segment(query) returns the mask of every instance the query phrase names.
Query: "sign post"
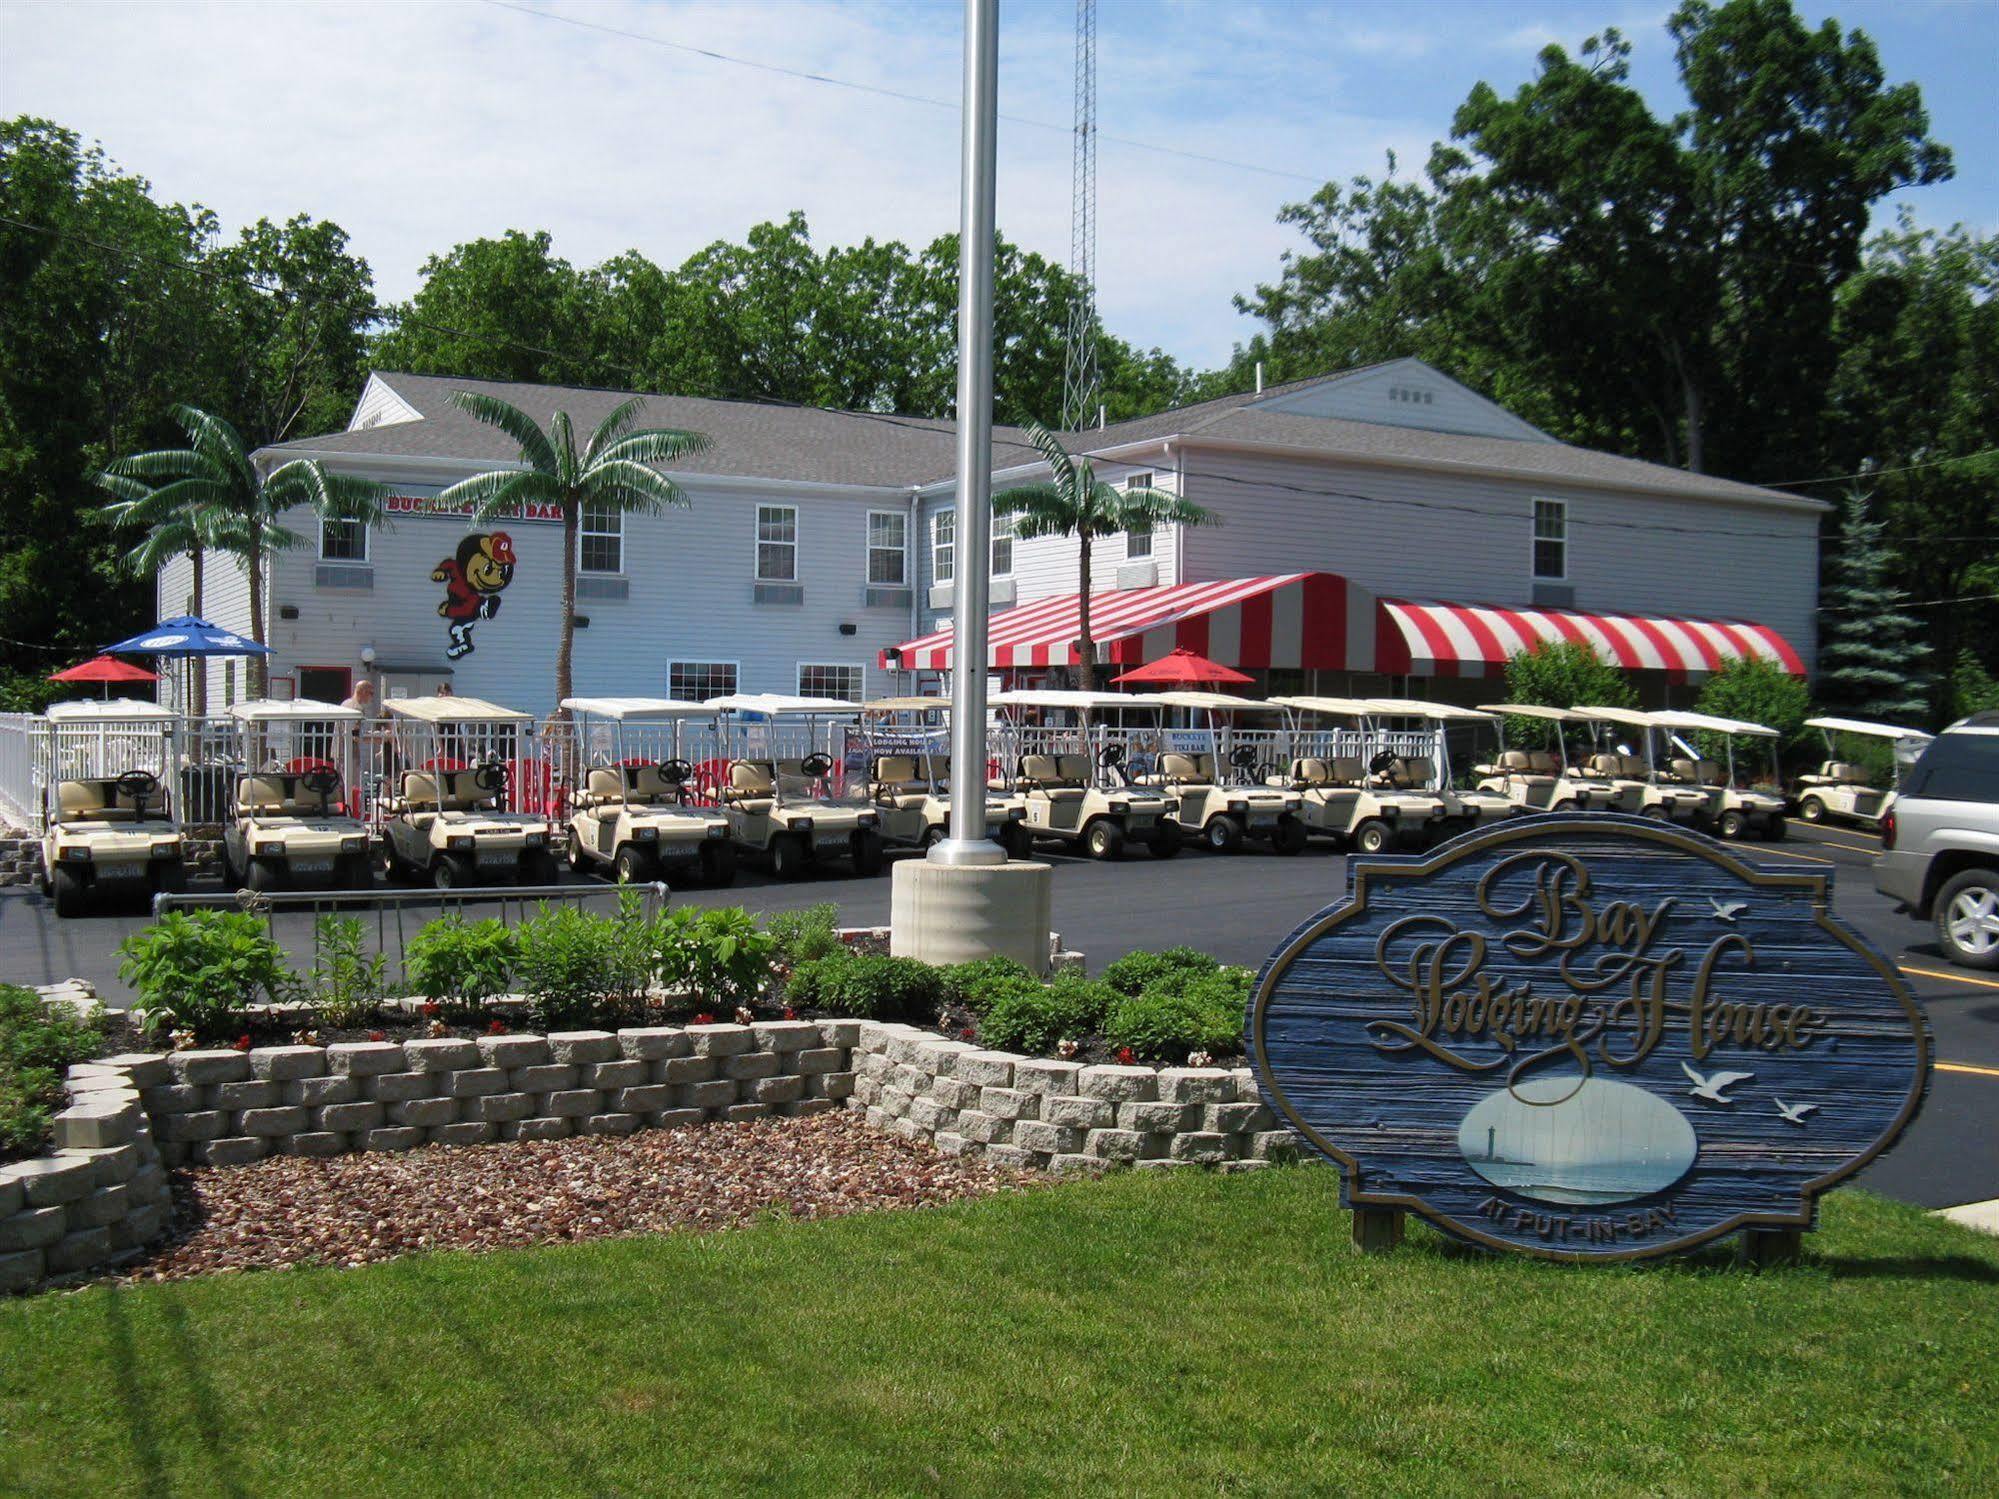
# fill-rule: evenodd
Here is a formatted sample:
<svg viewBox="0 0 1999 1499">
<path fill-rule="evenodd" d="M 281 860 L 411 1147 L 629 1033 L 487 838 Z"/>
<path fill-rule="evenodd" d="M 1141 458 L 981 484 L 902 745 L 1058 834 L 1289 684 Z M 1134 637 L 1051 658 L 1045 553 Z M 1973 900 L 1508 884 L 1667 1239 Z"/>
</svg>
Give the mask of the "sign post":
<svg viewBox="0 0 1999 1499">
<path fill-rule="evenodd" d="M 1927 1089 L 1932 1047 L 1925 1017 L 1902 975 L 1831 913 L 1829 873 L 1755 865 L 1715 842 L 1647 819 L 1594 815 L 1532 818 L 1461 838 L 1429 855 L 1355 860 L 1350 898 L 1308 920 L 1266 962 L 1249 1002 L 1249 1048 L 1266 1101 L 1313 1147 L 1340 1164 L 1360 1248 L 1391 1248 L 1409 1211 L 1469 1243 L 1563 1260 L 1628 1260 L 1681 1251 L 1741 1232 L 1745 1256 L 1762 1264 L 1793 1255 L 1821 1194 L 1883 1153 L 1913 1118 Z"/>
</svg>

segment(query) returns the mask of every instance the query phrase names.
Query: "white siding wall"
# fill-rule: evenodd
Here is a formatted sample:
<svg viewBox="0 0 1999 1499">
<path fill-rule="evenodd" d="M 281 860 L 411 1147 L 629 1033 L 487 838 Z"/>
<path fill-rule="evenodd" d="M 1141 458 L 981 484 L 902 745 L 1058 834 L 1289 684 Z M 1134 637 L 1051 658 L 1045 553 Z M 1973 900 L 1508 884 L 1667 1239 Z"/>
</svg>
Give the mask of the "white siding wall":
<svg viewBox="0 0 1999 1499">
<path fill-rule="evenodd" d="M 1411 359 L 1293 393 L 1273 396 L 1260 403 L 1259 409 L 1451 433 L 1544 442 L 1553 441 L 1531 425 L 1419 361 Z"/>
</svg>

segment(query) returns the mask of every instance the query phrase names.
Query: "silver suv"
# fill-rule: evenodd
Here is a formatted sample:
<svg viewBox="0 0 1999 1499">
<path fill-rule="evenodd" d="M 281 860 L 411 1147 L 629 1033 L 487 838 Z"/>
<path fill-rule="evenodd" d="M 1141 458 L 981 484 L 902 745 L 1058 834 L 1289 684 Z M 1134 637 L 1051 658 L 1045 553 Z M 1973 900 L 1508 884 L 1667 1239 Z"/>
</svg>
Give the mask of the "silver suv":
<svg viewBox="0 0 1999 1499">
<path fill-rule="evenodd" d="M 1873 866 L 1875 887 L 1920 917 L 1933 919 L 1942 949 L 1951 962 L 1978 969 L 1999 969 L 1999 711 L 1977 713 L 1949 727 L 1925 748 L 1881 820 L 1885 848 Z"/>
</svg>

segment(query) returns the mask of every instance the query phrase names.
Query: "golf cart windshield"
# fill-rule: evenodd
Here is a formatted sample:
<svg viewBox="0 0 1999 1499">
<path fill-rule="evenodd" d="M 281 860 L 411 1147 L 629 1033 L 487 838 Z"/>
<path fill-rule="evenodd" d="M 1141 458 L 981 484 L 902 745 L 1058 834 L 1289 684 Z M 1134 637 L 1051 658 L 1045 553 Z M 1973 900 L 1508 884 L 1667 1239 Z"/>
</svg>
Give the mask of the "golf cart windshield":
<svg viewBox="0 0 1999 1499">
<path fill-rule="evenodd" d="M 44 790 L 44 818 L 57 821 L 87 819 L 97 808 L 122 817 L 177 823 L 179 811 L 177 715 L 155 704 L 126 699 L 55 703 L 46 711 L 35 774 Z"/>
</svg>

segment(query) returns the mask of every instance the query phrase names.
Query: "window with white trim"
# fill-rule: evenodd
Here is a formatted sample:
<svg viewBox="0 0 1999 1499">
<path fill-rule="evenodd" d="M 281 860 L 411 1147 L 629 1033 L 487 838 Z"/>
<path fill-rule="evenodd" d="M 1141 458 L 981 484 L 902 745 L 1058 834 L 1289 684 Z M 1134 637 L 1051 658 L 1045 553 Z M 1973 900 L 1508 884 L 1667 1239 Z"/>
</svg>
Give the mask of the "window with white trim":
<svg viewBox="0 0 1999 1499">
<path fill-rule="evenodd" d="M 326 518 L 321 522 L 320 560 L 336 562 L 365 563 L 368 559 L 368 528 L 363 521 L 348 519 Z"/>
<path fill-rule="evenodd" d="M 1566 501 L 1536 498 L 1533 503 L 1533 575 L 1535 579 L 1560 581 L 1566 578 Z"/>
<path fill-rule="evenodd" d="M 991 575 L 995 577 L 1006 577 L 1011 575 L 1013 567 L 1013 553 L 1017 516 L 1010 514 L 993 516 L 991 530 Z"/>
<path fill-rule="evenodd" d="M 757 542 L 756 579 L 767 582 L 795 582 L 797 578 L 797 508 L 792 506 L 758 505 L 757 510 Z"/>
<path fill-rule="evenodd" d="M 603 504 L 585 504 L 581 509 L 579 537 L 579 570 L 588 573 L 618 573 L 622 571 L 622 513 L 617 507 Z"/>
<path fill-rule="evenodd" d="M 932 581 L 938 585 L 952 583 L 955 573 L 955 510 L 948 506 L 935 513 L 932 519 Z"/>
<path fill-rule="evenodd" d="M 1140 529 L 1129 530 L 1125 533 L 1126 555 L 1128 559 L 1138 560 L 1152 557 L 1154 533 L 1152 526 L 1148 525 Z M 1155 475 L 1149 471 L 1139 471 L 1128 475 L 1124 482 L 1125 492 L 1153 488 Z"/>
<path fill-rule="evenodd" d="M 700 702 L 715 697 L 734 694 L 738 691 L 738 664 L 730 662 L 670 661 L 667 672 L 667 695 L 671 700 Z"/>
<path fill-rule="evenodd" d="M 797 691 L 799 696 L 833 698 L 851 701 L 860 701 L 864 693 L 864 668 L 857 664 L 827 664 L 799 663 L 797 670 Z"/>
<path fill-rule="evenodd" d="M 870 586 L 902 587 L 907 581 L 906 515 L 898 511 L 869 511 L 867 519 L 867 578 Z"/>
</svg>

